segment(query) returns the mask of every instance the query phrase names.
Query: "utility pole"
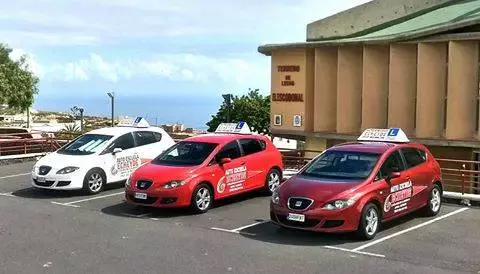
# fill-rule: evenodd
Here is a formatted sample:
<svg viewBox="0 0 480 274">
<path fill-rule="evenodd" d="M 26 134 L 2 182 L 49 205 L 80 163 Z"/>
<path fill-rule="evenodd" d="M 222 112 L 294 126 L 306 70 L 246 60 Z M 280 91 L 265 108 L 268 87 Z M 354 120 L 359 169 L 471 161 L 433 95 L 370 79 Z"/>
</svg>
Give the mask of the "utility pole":
<svg viewBox="0 0 480 274">
<path fill-rule="evenodd" d="M 79 112 L 80 114 L 80 130 L 83 135 L 84 128 L 83 127 L 84 122 L 83 121 L 84 108 L 79 107 L 75 106 L 71 109 L 75 112 L 75 116 L 76 116 L 76 112 Z"/>
<path fill-rule="evenodd" d="M 107 94 L 111 99 L 111 126 L 114 127 L 114 96 L 115 98 L 114 92 L 108 92 Z"/>
<path fill-rule="evenodd" d="M 231 122 L 230 121 L 231 111 L 231 104 L 232 94 L 223 94 L 222 96 L 224 99 L 225 103 L 227 107 L 227 123 Z"/>
</svg>

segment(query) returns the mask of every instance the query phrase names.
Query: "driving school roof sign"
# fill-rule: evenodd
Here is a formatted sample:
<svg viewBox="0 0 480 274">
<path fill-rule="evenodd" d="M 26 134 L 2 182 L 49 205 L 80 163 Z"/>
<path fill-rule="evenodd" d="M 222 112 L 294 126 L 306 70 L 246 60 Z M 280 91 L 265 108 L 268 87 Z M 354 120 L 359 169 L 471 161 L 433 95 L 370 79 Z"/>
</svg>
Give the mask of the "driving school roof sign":
<svg viewBox="0 0 480 274">
<path fill-rule="evenodd" d="M 237 123 L 221 123 L 217 128 L 214 133 L 234 133 L 245 134 L 249 134 L 252 132 L 246 122 L 239 122 Z"/>
<path fill-rule="evenodd" d="M 135 119 L 131 118 L 127 118 L 123 119 L 119 122 L 118 126 L 123 127 L 132 127 L 145 128 L 150 126 L 146 120 L 142 117 L 136 117 Z"/>
<path fill-rule="evenodd" d="M 359 141 L 369 141 L 388 142 L 392 142 L 405 143 L 410 142 L 408 138 L 402 129 L 398 128 L 380 129 L 373 128 L 371 129 L 367 129 L 356 139 Z"/>
</svg>

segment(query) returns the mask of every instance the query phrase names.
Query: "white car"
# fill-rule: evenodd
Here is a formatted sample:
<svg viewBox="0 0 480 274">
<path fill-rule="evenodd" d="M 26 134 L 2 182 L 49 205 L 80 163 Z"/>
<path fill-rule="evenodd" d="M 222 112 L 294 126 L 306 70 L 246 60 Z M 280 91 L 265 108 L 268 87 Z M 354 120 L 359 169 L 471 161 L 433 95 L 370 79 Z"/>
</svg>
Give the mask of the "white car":
<svg viewBox="0 0 480 274">
<path fill-rule="evenodd" d="M 91 131 L 75 139 L 55 152 L 48 154 L 37 162 L 32 171 L 32 185 L 37 188 L 67 190 L 82 189 L 90 194 L 100 193 L 106 184 L 117 182 L 126 181 L 134 170 L 153 159 L 175 143 L 169 134 L 160 127 L 150 127 L 143 118 L 139 117 L 137 119 L 124 122 L 115 127 L 109 127 Z"/>
</svg>

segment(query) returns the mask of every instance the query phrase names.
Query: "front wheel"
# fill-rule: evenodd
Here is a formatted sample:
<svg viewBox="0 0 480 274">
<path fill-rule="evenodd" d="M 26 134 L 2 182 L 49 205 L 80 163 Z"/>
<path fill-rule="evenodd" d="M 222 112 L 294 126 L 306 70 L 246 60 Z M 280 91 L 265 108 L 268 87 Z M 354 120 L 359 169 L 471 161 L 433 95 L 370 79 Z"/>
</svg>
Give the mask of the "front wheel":
<svg viewBox="0 0 480 274">
<path fill-rule="evenodd" d="M 199 184 L 195 189 L 192 194 L 191 201 L 191 210 L 195 213 L 204 213 L 208 211 L 211 207 L 213 200 L 213 194 L 211 188 L 206 184 Z"/>
<path fill-rule="evenodd" d="M 361 239 L 368 240 L 373 239 L 376 235 L 379 229 L 380 217 L 378 207 L 372 203 L 368 203 L 364 208 L 360 220 L 359 226 L 357 230 L 357 234 Z"/>
<path fill-rule="evenodd" d="M 437 215 L 439 212 L 441 208 L 441 191 L 439 186 L 438 185 L 434 185 L 431 191 L 430 191 L 428 200 L 427 205 L 424 209 L 425 216 L 426 215 L 432 217 Z"/>
<path fill-rule="evenodd" d="M 106 178 L 103 172 L 99 169 L 92 169 L 85 175 L 83 187 L 84 191 L 89 194 L 96 194 L 100 193 L 103 189 L 106 182 Z"/>
</svg>

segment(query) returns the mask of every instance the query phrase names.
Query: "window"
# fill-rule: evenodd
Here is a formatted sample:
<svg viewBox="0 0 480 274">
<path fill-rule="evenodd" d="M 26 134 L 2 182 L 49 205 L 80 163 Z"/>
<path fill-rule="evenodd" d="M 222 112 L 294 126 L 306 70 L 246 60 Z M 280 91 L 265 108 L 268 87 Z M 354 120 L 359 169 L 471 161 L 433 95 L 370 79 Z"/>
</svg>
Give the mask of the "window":
<svg viewBox="0 0 480 274">
<path fill-rule="evenodd" d="M 162 138 L 162 134 L 157 132 L 153 132 L 154 137 L 156 142 L 160 142 Z"/>
<path fill-rule="evenodd" d="M 229 158 L 233 160 L 234 159 L 241 157 L 241 154 L 237 141 L 232 141 L 223 147 L 218 153 L 215 158 L 216 161 L 218 161 L 222 159 L 223 158 Z"/>
<path fill-rule="evenodd" d="M 138 132 L 134 132 L 135 139 L 137 143 L 137 146 L 141 146 L 146 145 L 157 142 L 157 138 L 155 136 L 153 132 L 147 131 L 136 131 Z"/>
<path fill-rule="evenodd" d="M 398 150 L 392 153 L 385 161 L 382 166 L 380 170 L 380 174 L 376 176 L 378 177 L 376 178 L 384 178 L 393 172 L 399 172 L 405 170 L 404 165 L 400 154 Z"/>
<path fill-rule="evenodd" d="M 245 155 L 245 156 L 259 152 L 263 150 L 261 145 L 259 141 L 255 139 L 240 139 L 239 141 Z"/>
<path fill-rule="evenodd" d="M 70 143 L 65 146 L 58 151 L 59 154 L 72 155 L 87 155 L 92 154 L 102 149 L 106 144 L 112 137 L 108 135 L 92 134 L 86 134 L 77 138 Z"/>
<path fill-rule="evenodd" d="M 122 150 L 126 150 L 135 147 L 133 136 L 130 132 L 119 137 L 106 149 L 105 153 L 111 153 L 116 148 L 121 148 Z"/>
<path fill-rule="evenodd" d="M 350 151 L 334 151 L 326 151 L 308 165 L 302 173 L 302 175 L 325 179 L 336 179 L 340 180 L 344 179 L 355 180 L 361 180 L 365 179 L 369 176 L 376 165 L 381 154 Z"/>
<path fill-rule="evenodd" d="M 194 166 L 202 164 L 204 162 L 217 146 L 217 144 L 200 142 L 193 142 L 183 141 L 174 145 L 152 161 L 153 164 L 161 165 L 178 166 Z"/>
<path fill-rule="evenodd" d="M 410 148 L 401 149 L 404 156 L 406 163 L 407 167 L 410 168 L 414 167 L 423 163 L 426 162 L 426 153 L 423 151 L 418 149 Z"/>
<path fill-rule="evenodd" d="M 266 145 L 266 141 L 262 140 L 258 140 L 260 144 L 261 148 L 262 151 L 266 149 L 267 143 Z M 288 141 L 287 142 L 288 144 Z"/>
</svg>

